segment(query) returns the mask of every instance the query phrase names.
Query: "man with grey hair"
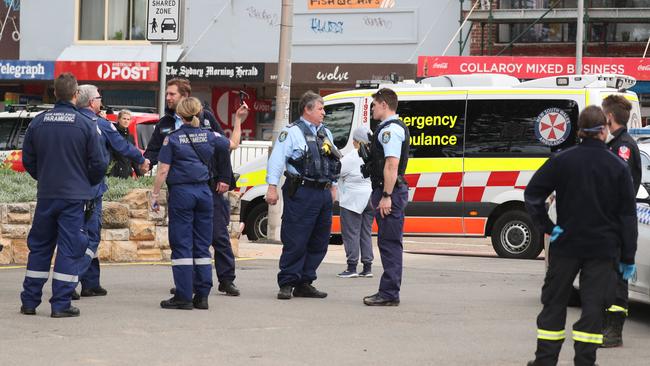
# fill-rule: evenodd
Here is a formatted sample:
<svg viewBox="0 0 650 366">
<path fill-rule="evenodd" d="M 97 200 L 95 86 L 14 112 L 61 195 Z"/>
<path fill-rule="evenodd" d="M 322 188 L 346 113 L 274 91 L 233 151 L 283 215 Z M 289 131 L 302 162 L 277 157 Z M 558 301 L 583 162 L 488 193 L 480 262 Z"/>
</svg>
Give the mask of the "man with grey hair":
<svg viewBox="0 0 650 366">
<path fill-rule="evenodd" d="M 333 183 L 337 180 L 340 170 L 340 154 L 333 142 L 332 133 L 322 124 L 325 116 L 324 101 L 318 94 L 309 91 L 302 96 L 299 105 L 301 118 L 283 129 L 279 135 L 268 162 L 266 181 L 269 185 L 265 199 L 269 205 L 275 205 L 278 200 L 277 186 L 283 173 L 287 178 L 282 188 L 284 201 L 281 229 L 281 237 L 283 248 L 279 264 L 280 270 L 277 277 L 280 289 L 277 299 L 290 299 L 292 295 L 296 297 L 325 298 L 327 293 L 317 290 L 311 283 L 317 279 L 316 271 L 327 251 L 332 221 L 332 206 L 336 193 Z"/>
<path fill-rule="evenodd" d="M 122 138 L 114 125 L 105 119 L 98 116 L 102 98 L 96 86 L 87 84 L 79 86 L 79 93 L 76 103 L 80 113 L 96 122 L 98 128 L 101 133 L 100 146 L 107 164 L 110 160 L 113 151 L 138 164 L 142 172 L 146 172 L 149 168 L 149 161 L 143 157 L 139 150 Z M 89 238 L 89 244 L 80 267 L 80 281 L 82 285 L 81 296 L 104 296 L 108 293 L 100 284 L 100 267 L 97 253 L 101 238 L 102 202 L 103 195 L 108 188 L 104 180 L 97 185 L 92 187 L 94 198 L 89 204 L 92 214 L 86 220 L 86 227 Z M 73 298 L 79 298 L 76 294 Z"/>
</svg>

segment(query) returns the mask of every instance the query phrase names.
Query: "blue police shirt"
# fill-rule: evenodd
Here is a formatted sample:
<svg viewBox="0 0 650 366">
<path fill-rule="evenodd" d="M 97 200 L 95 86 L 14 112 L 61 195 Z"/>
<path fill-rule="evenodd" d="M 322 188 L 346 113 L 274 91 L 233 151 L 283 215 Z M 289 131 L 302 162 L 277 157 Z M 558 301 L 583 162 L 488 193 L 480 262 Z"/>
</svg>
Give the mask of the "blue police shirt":
<svg viewBox="0 0 650 366">
<path fill-rule="evenodd" d="M 181 117 L 177 114 L 175 112 L 174 116 L 175 124 L 175 130 L 177 130 L 183 125 L 183 121 Z"/>
<path fill-rule="evenodd" d="M 167 136 L 164 140 L 157 161 L 171 165 L 166 182 L 170 185 L 208 182 L 210 175 L 207 167 L 200 159 L 208 163 L 213 159 L 213 154 L 229 154 L 230 141 L 226 138 L 215 132 L 205 129 L 197 128 L 193 127 L 188 124 L 183 124 L 179 129 L 174 131 Z M 201 157 L 201 159 L 194 150 L 185 133 L 186 131 Z"/>
<path fill-rule="evenodd" d="M 305 123 L 315 135 L 320 129 L 324 128 L 329 140 L 334 141 L 331 132 L 322 123 L 318 127 L 301 117 L 299 121 L 297 121 L 290 125 L 283 128 L 276 141 L 267 165 L 267 170 L 266 183 L 272 185 L 278 185 L 286 165 L 287 171 L 291 174 L 298 174 L 297 170 L 290 165 L 285 164 L 289 158 L 297 159 L 308 151 L 307 143 L 303 133 L 296 123 Z"/>
<path fill-rule="evenodd" d="M 99 130 L 95 122 L 84 116 L 70 102 L 57 102 L 53 109 L 40 114 L 34 118 L 27 129 L 23 145 L 23 164 L 30 175 L 38 181 L 37 190 L 37 198 L 42 199 L 64 199 L 87 200 L 95 197 L 91 186 L 100 183 L 106 173 L 107 163 L 102 151 Z"/>
<path fill-rule="evenodd" d="M 105 119 L 98 116 L 89 108 L 82 108 L 80 113 L 96 122 L 101 134 L 101 143 L 102 151 L 107 162 L 107 164 L 110 164 L 112 150 L 132 161 L 140 165 L 144 163 L 144 158 L 138 149 L 121 136 L 113 124 Z M 108 188 L 104 180 L 98 186 L 93 187 L 93 191 L 97 192 L 96 197 L 100 196 L 107 191 Z"/>
<path fill-rule="evenodd" d="M 393 123 L 387 126 L 384 126 L 387 121 L 398 119 L 400 117 L 396 114 L 384 120 L 378 127 L 378 131 L 377 137 L 383 148 L 385 157 L 395 157 L 399 159 L 401 155 L 402 144 L 405 139 L 405 131 L 400 125 Z"/>
</svg>

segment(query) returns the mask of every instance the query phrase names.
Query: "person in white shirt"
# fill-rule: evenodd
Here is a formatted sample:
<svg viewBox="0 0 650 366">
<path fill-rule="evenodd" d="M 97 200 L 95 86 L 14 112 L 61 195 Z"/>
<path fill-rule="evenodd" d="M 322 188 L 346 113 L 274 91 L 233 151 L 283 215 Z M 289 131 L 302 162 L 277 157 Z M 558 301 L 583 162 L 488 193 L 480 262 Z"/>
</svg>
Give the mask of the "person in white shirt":
<svg viewBox="0 0 650 366">
<path fill-rule="evenodd" d="M 370 178 L 364 178 L 361 172 L 363 161 L 358 154 L 360 143 L 369 144 L 368 129 L 362 126 L 353 131 L 353 142 L 355 149 L 344 156 L 341 160 L 341 171 L 338 183 L 338 188 L 342 234 L 347 260 L 347 269 L 337 275 L 340 277 L 345 278 L 362 277 L 373 277 L 371 269 L 373 256 L 371 233 L 374 213 L 369 201 L 372 190 Z M 360 258 L 363 265 L 363 271 L 357 274 L 357 265 Z"/>
</svg>

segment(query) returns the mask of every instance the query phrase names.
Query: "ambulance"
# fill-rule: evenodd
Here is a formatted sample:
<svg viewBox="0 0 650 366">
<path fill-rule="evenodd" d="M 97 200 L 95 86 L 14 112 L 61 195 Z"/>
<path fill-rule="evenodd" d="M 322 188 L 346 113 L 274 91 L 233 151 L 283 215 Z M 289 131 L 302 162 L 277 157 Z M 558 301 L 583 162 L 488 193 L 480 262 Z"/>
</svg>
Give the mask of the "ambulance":
<svg viewBox="0 0 650 366">
<path fill-rule="evenodd" d="M 530 178 L 552 153 L 565 149 L 577 143 L 577 122 L 580 111 L 590 104 L 600 105 L 603 99 L 610 94 L 622 94 L 634 104 L 628 124 L 630 128 L 640 127 L 641 116 L 638 95 L 627 90 L 635 84 L 635 80 L 629 76 L 608 74 L 557 76 L 521 82 L 512 76 L 489 74 L 468 74 L 443 76 L 393 84 L 359 83 L 359 89 L 335 93 L 325 97 L 325 124 L 332 131 L 335 145 L 345 154 L 353 151 L 351 132 L 358 126 L 362 125 L 374 130 L 380 121 L 372 120 L 372 94 L 384 86 L 395 90 L 399 97 L 398 114 L 410 131 L 410 157 L 406 171 L 409 193 L 404 229 L 404 235 L 489 237 L 498 256 L 510 258 L 536 258 L 543 248 L 543 235 L 534 226 L 524 207 L 523 192 Z M 242 194 L 241 216 L 249 239 L 254 240 L 265 237 L 268 209 L 263 197 L 266 192 L 266 159 L 262 158 L 239 167 L 238 189 Z M 340 219 L 335 212 L 332 233 L 340 233 Z"/>
</svg>

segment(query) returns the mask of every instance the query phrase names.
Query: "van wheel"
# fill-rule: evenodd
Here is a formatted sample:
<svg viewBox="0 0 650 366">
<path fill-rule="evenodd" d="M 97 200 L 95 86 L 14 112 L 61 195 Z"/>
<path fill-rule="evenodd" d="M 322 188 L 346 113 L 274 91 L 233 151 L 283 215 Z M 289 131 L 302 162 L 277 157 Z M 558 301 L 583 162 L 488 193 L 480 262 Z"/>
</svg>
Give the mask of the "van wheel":
<svg viewBox="0 0 650 366">
<path fill-rule="evenodd" d="M 264 203 L 260 203 L 253 208 L 247 216 L 245 224 L 246 235 L 250 241 L 253 241 L 261 239 L 265 239 L 267 236 L 268 212 L 268 205 Z"/>
<path fill-rule="evenodd" d="M 541 252 L 543 245 L 542 236 L 534 226 L 530 217 L 527 213 L 523 211 L 516 210 L 504 213 L 495 223 L 491 235 L 491 239 L 493 247 L 497 254 L 501 257 L 507 258 L 528 259 L 536 258 Z"/>
</svg>

